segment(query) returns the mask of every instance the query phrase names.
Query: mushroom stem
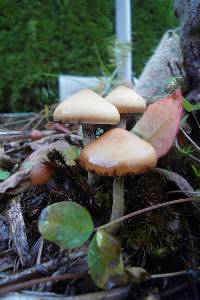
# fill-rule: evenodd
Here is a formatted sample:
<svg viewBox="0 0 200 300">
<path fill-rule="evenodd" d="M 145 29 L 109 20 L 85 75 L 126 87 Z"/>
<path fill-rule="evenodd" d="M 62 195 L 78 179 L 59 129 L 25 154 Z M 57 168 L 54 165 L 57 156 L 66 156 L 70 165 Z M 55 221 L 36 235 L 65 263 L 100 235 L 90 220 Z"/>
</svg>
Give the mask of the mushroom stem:
<svg viewBox="0 0 200 300">
<path fill-rule="evenodd" d="M 116 177 L 115 179 L 114 177 L 113 188 L 113 200 L 112 211 L 111 215 L 110 222 L 114 220 L 122 217 L 124 213 L 124 178 L 122 177 Z M 108 232 L 111 234 L 115 234 L 119 231 L 121 224 L 122 223 L 116 223 L 108 228 L 107 231 Z"/>
<path fill-rule="evenodd" d="M 113 200 L 112 211 L 110 221 L 112 221 L 123 216 L 124 210 L 124 178 L 122 177 L 117 177 L 114 179 L 113 186 Z M 121 113 L 120 115 L 121 119 L 119 124 L 116 127 L 124 129 L 126 129 L 126 113 Z M 109 228 L 109 233 L 114 235 L 115 234 L 119 231 L 121 225 L 122 224 L 118 223 Z"/>
<path fill-rule="evenodd" d="M 84 146 L 85 146 L 96 139 L 95 130 L 95 126 L 90 124 L 83 124 L 82 127 L 83 138 L 83 142 Z M 90 186 L 94 184 L 95 180 L 95 175 L 93 173 L 89 172 L 88 173 L 88 177 L 87 181 Z"/>
<path fill-rule="evenodd" d="M 94 126 L 95 125 L 87 124 L 83 124 L 82 127 L 83 138 L 83 142 L 84 146 L 85 146 L 92 141 L 96 139 L 95 131 Z"/>
<path fill-rule="evenodd" d="M 115 127 L 119 128 L 126 129 L 126 117 L 127 117 L 125 113 L 121 113 L 120 116 L 120 123 Z"/>
</svg>

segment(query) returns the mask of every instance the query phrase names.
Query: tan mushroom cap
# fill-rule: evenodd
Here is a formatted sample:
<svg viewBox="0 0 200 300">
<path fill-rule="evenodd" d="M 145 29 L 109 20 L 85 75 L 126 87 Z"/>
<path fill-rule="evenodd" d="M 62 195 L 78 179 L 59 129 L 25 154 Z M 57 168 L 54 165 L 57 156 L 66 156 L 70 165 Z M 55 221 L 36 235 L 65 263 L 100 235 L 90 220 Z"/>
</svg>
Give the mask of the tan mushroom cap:
<svg viewBox="0 0 200 300">
<path fill-rule="evenodd" d="M 116 128 L 110 130 L 101 136 L 101 137 L 85 146 L 80 155 L 80 165 L 88 171 L 94 172 L 101 175 L 110 176 L 120 176 L 132 174 L 139 174 L 143 173 L 156 166 L 157 162 L 157 155 L 155 150 L 152 145 L 126 130 L 120 128 Z"/>
<path fill-rule="evenodd" d="M 116 106 L 120 113 L 137 113 L 144 112 L 146 109 L 146 101 L 138 94 L 132 89 L 129 88 L 125 86 L 120 86 L 115 89 L 109 94 L 105 97 L 106 100 Z"/>
<path fill-rule="evenodd" d="M 116 107 L 110 103 L 109 103 L 95 92 L 89 89 L 83 89 L 70 97 L 66 100 L 59 104 L 55 110 L 53 116 L 55 121 L 63 122 L 76 123 L 101 124 L 118 124 L 120 121 L 120 116 L 118 111 Z"/>
</svg>

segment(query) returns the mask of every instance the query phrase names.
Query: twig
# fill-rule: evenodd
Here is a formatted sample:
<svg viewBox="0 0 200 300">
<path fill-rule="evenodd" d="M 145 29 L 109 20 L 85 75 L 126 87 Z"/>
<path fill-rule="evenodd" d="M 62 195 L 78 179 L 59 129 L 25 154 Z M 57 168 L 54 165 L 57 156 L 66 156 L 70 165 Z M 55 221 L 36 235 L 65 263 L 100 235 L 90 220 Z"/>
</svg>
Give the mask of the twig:
<svg viewBox="0 0 200 300">
<path fill-rule="evenodd" d="M 54 276 L 55 277 L 50 276 L 29 280 L 25 282 L 14 284 L 1 288 L 0 289 L 0 295 L 10 292 L 25 289 L 37 284 L 51 281 L 52 282 L 68 280 L 81 278 L 82 277 L 86 275 L 86 272 L 81 272 L 83 273 L 70 273 Z"/>
<path fill-rule="evenodd" d="M 20 203 L 20 198 L 21 197 L 17 196 L 11 200 L 9 211 L 10 232 L 11 234 L 14 249 L 18 255 L 19 258 L 22 265 L 23 266 L 25 266 L 29 264 L 30 260 L 29 250 L 26 232 L 26 229 Z"/>
<path fill-rule="evenodd" d="M 167 202 L 163 203 L 162 203 L 145 208 L 135 212 L 133 212 L 129 214 L 115 220 L 99 227 L 95 228 L 95 230 L 102 229 L 104 229 L 112 225 L 123 221 L 130 218 L 143 214 L 156 209 L 164 207 L 175 204 L 180 204 L 180 203 L 196 201 L 200 201 L 200 199 L 198 198 L 188 198 L 184 199 L 180 199 Z"/>
<path fill-rule="evenodd" d="M 31 124 L 32 126 L 32 122 L 33 123 L 44 114 L 44 109 L 40 112 L 27 123 L 21 130 L 23 131 L 27 129 L 27 127 L 28 129 Z"/>
<path fill-rule="evenodd" d="M 150 279 L 158 279 L 167 278 L 171 278 L 183 275 L 187 275 L 188 274 L 187 270 L 181 270 L 183 271 L 179 271 L 170 273 L 156 274 L 154 274 L 150 276 Z M 200 267 L 196 268 L 199 270 L 200 270 Z"/>
<path fill-rule="evenodd" d="M 189 284 L 188 282 L 186 283 L 184 283 L 169 290 L 165 291 L 161 293 L 161 297 L 162 299 L 167 297 L 175 293 L 187 288 Z"/>
<path fill-rule="evenodd" d="M 129 286 L 125 287 L 121 287 L 103 291 L 92 293 L 82 295 L 74 296 L 68 296 L 70 297 L 60 295 L 60 294 L 42 292 L 24 291 L 20 293 L 9 293 L 10 299 L 15 299 L 28 300 L 26 299 L 35 300 L 42 300 L 40 299 L 47 300 L 51 299 L 54 300 L 95 300 L 111 300 L 109 299 L 115 300 L 126 299 L 130 294 L 131 296 L 131 288 L 132 287 Z"/>
<path fill-rule="evenodd" d="M 22 281 L 32 278 L 37 275 L 46 272 L 46 273 L 50 273 L 56 269 L 57 269 L 58 265 L 62 265 L 75 260 L 78 258 L 85 256 L 86 252 L 86 247 L 83 248 L 78 250 L 61 259 L 59 258 L 48 261 L 40 265 L 35 265 L 32 267 L 15 274 L 9 275 L 1 279 L 0 280 L 0 287 Z"/>
</svg>

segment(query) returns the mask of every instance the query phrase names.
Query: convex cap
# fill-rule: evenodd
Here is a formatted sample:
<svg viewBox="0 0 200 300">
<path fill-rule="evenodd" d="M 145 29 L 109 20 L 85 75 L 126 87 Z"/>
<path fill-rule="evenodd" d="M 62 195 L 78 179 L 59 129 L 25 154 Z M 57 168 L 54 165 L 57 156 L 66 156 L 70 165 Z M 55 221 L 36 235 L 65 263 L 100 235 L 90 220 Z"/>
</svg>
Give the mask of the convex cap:
<svg viewBox="0 0 200 300">
<path fill-rule="evenodd" d="M 146 109 L 146 101 L 138 94 L 132 89 L 129 88 L 125 86 L 119 86 L 106 96 L 105 99 L 109 102 L 116 106 L 117 108 L 120 113 L 137 113 L 144 112 Z"/>
<path fill-rule="evenodd" d="M 139 174 L 143 173 L 156 166 L 157 160 L 157 155 L 155 150 L 153 146 L 149 143 L 143 140 L 137 136 L 123 129 L 119 128 L 115 128 L 105 133 L 101 137 L 85 146 L 80 155 L 80 165 L 88 171 L 94 172 L 101 175 L 110 176 L 121 176 L 131 174 Z"/>
<path fill-rule="evenodd" d="M 54 112 L 53 116 L 55 121 L 73 123 L 77 123 L 100 124 L 118 124 L 120 121 L 120 116 L 118 111 L 116 107 L 104 99 L 92 90 L 88 89 L 83 89 L 58 105 Z"/>
</svg>

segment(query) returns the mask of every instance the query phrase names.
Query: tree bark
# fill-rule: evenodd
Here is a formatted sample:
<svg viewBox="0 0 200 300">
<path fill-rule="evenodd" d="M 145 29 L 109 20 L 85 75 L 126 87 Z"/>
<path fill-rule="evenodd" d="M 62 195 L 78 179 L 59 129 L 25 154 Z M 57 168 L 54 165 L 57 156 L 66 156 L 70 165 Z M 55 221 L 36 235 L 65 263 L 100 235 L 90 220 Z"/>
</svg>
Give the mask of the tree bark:
<svg viewBox="0 0 200 300">
<path fill-rule="evenodd" d="M 180 46 L 179 30 L 170 30 L 165 33 L 153 55 L 149 60 L 146 65 L 135 87 L 136 91 L 145 98 L 146 98 L 147 102 L 154 102 L 158 99 L 166 95 L 169 91 L 169 86 L 170 82 L 174 80 L 174 78 L 182 78 L 181 83 L 185 77 L 183 66 L 183 58 Z"/>
<path fill-rule="evenodd" d="M 174 0 L 174 8 L 176 16 L 178 17 L 181 23 L 180 36 L 180 42 L 183 58 L 183 64 L 186 75 L 186 78 L 188 87 L 188 91 L 187 98 L 192 102 L 196 103 L 200 101 L 200 0 Z"/>
</svg>

